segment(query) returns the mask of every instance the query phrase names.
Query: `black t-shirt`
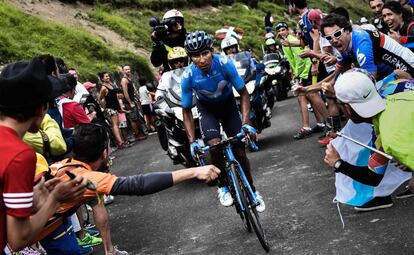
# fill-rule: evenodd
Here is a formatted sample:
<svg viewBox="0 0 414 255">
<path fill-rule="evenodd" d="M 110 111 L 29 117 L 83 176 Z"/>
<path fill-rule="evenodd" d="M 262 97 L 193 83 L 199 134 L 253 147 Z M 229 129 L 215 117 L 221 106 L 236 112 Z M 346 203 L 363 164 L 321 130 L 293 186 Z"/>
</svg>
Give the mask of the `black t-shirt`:
<svg viewBox="0 0 414 255">
<path fill-rule="evenodd" d="M 124 77 L 128 82 L 127 88 L 128 94 L 132 102 L 136 101 L 135 100 L 135 90 L 133 82 L 128 78 L 126 77 Z"/>
</svg>

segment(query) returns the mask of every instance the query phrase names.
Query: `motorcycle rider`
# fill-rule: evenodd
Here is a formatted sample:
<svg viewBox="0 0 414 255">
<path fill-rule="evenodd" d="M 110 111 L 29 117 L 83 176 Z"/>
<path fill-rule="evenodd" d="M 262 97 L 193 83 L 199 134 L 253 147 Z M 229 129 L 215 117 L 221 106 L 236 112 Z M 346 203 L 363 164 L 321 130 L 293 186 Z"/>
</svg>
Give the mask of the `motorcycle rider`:
<svg viewBox="0 0 414 255">
<path fill-rule="evenodd" d="M 277 45 L 275 39 L 271 38 L 270 38 L 265 41 L 266 48 L 265 52 L 266 54 L 273 53 L 277 53 Z"/>
<path fill-rule="evenodd" d="M 231 36 L 223 39 L 221 43 L 221 48 L 225 55 L 235 54 L 239 52 L 239 47 L 237 39 Z"/>
<path fill-rule="evenodd" d="M 236 54 L 240 52 L 239 47 L 239 45 L 237 39 L 231 36 L 224 38 L 221 43 L 221 48 L 223 52 L 227 55 Z M 262 114 L 266 116 L 266 120 L 265 127 L 269 127 L 271 124 L 270 120 L 271 116 L 271 110 L 273 106 L 271 103 L 271 107 L 267 107 L 266 110 L 263 110 L 263 105 L 262 100 L 260 100 L 256 102 L 260 102 L 261 103 L 256 103 L 252 105 L 252 106 L 257 114 L 258 113 Z M 259 87 L 260 83 L 260 80 L 262 76 L 262 73 L 258 70 L 256 68 L 257 61 L 254 57 L 250 57 L 250 68 L 252 72 L 256 72 L 256 85 L 255 83 L 256 88 L 260 94 L 260 96 L 264 96 L 264 92 L 262 88 Z M 272 97 L 275 95 L 271 94 L 270 96 Z"/>
<path fill-rule="evenodd" d="M 219 54 L 213 54 L 213 38 L 204 31 L 193 31 L 187 37 L 185 43 L 185 48 L 193 63 L 186 68 L 181 84 L 182 90 L 182 101 L 184 125 L 191 145 L 191 153 L 194 157 L 197 150 L 202 149 L 196 140 L 194 123 L 191 108 L 193 96 L 193 91 L 196 96 L 196 102 L 200 117 L 200 127 L 203 138 L 206 144 L 212 145 L 220 141 L 220 124 L 228 136 L 234 136 L 242 130 L 247 130 L 248 134 L 254 139 L 256 139 L 256 130 L 249 123 L 250 102 L 248 92 L 242 79 L 237 72 L 233 62 L 224 57 Z M 243 143 L 236 143 L 233 148 L 234 155 L 240 163 L 245 172 L 247 178 L 260 203 L 257 207 L 257 211 L 262 212 L 266 209 L 262 198 L 253 185 L 253 181 L 250 170 L 250 164 L 245 152 Z M 230 206 L 234 203 L 225 180 L 225 174 L 221 173 L 219 179 L 219 185 L 218 196 L 222 205 Z M 222 149 L 211 150 L 212 163 L 223 170 L 225 165 Z M 240 95 L 242 118 L 241 120 L 239 112 L 232 90 L 234 86 Z"/>
<path fill-rule="evenodd" d="M 153 44 L 153 50 L 150 58 L 152 63 L 154 67 L 158 67 L 162 64 L 164 68 L 164 72 L 171 70 L 168 60 L 167 55 L 171 48 L 178 46 L 183 47 L 185 38 L 187 33 L 184 27 L 184 18 L 182 13 L 175 9 L 173 9 L 166 12 L 163 17 L 161 23 L 167 25 L 168 29 L 165 33 L 157 33 L 156 31 L 152 32 L 151 37 Z"/>
<path fill-rule="evenodd" d="M 171 70 L 180 69 L 186 67 L 188 64 L 188 57 L 186 52 L 184 48 L 182 47 L 173 47 L 168 53 L 167 57 L 169 65 L 171 69 Z M 164 72 L 160 79 L 159 84 L 157 87 L 157 90 L 155 94 L 155 98 L 158 100 L 161 97 L 165 97 L 170 80 L 173 78 L 174 73 L 170 72 Z"/>
</svg>

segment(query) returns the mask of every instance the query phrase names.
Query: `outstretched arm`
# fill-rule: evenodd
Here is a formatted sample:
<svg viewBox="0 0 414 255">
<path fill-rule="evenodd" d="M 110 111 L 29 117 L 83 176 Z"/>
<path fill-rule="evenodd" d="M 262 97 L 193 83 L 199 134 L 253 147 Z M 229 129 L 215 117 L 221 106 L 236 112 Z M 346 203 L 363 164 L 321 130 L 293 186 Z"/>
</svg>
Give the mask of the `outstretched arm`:
<svg viewBox="0 0 414 255">
<path fill-rule="evenodd" d="M 146 195 L 155 193 L 161 191 L 181 182 L 192 179 L 197 179 L 209 182 L 217 178 L 220 171 L 219 169 L 212 165 L 207 166 L 184 169 L 171 172 L 164 172 L 152 173 L 141 175 L 137 175 L 117 178 L 110 192 L 111 195 Z"/>
</svg>

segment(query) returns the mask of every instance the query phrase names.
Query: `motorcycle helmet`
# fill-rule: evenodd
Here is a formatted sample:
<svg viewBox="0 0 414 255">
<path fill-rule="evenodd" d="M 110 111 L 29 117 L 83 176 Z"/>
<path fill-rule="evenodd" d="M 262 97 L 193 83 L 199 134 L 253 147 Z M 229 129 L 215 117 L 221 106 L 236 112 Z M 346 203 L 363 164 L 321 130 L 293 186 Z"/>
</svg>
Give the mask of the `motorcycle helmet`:
<svg viewBox="0 0 414 255">
<path fill-rule="evenodd" d="M 180 47 L 173 47 L 168 53 L 167 58 L 171 69 L 175 69 L 175 68 L 174 64 L 178 61 L 180 60 L 184 62 L 184 66 L 187 66 L 188 64 L 188 57 L 186 52 L 184 48 Z"/>
<path fill-rule="evenodd" d="M 277 24 L 275 28 L 276 30 L 277 31 L 282 28 L 286 28 L 287 30 L 288 27 L 286 23 L 285 22 L 281 22 Z"/>
<path fill-rule="evenodd" d="M 272 38 L 269 39 L 268 38 L 265 42 L 266 47 L 267 46 L 276 45 L 276 41 Z"/>
<path fill-rule="evenodd" d="M 207 32 L 203 31 L 195 31 L 189 33 L 186 38 L 184 45 L 186 52 L 190 55 L 203 52 L 203 51 L 208 50 L 212 50 L 213 41 L 212 38 Z"/>
<path fill-rule="evenodd" d="M 232 37 L 227 37 L 223 39 L 221 43 L 221 48 L 226 55 L 227 55 L 226 50 L 231 47 L 236 47 L 237 52 L 238 50 L 238 42 L 236 38 Z"/>
<path fill-rule="evenodd" d="M 183 14 L 179 11 L 175 9 L 170 9 L 172 10 L 167 11 L 164 15 L 162 19 L 162 23 L 170 24 L 174 24 L 178 22 L 179 23 L 184 27 L 184 18 Z"/>
</svg>

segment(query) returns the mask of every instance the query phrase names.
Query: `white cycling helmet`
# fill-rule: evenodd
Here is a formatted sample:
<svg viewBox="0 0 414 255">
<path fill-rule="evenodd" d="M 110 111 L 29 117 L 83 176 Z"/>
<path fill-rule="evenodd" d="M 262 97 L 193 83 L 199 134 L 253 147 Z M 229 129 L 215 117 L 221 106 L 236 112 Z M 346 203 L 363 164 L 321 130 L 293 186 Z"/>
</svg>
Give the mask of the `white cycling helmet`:
<svg viewBox="0 0 414 255">
<path fill-rule="evenodd" d="M 238 46 L 238 42 L 236 38 L 232 37 L 228 37 L 224 38 L 221 42 L 221 49 L 224 51 L 226 48 L 234 46 Z"/>
<path fill-rule="evenodd" d="M 179 18 L 184 19 L 184 18 L 183 14 L 179 11 L 175 9 L 174 9 L 167 11 L 164 15 L 162 19 L 164 21 L 170 19 L 176 18 L 181 19 Z"/>
</svg>

